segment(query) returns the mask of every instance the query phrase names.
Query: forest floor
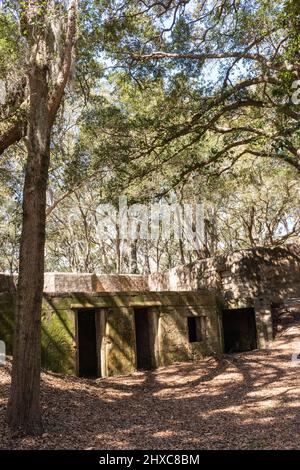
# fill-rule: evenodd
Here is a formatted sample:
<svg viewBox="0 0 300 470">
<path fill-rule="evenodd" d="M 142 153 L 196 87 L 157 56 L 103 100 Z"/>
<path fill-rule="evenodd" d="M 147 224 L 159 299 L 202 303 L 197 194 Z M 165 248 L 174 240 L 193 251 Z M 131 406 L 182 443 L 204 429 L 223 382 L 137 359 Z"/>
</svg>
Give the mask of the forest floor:
<svg viewBox="0 0 300 470">
<path fill-rule="evenodd" d="M 300 325 L 289 326 L 277 339 L 270 349 L 223 356 L 219 359 L 209 358 L 193 363 L 182 363 L 148 372 L 138 372 L 131 375 L 92 380 L 81 379 L 50 373 L 42 373 L 42 399 L 45 434 L 38 438 L 11 436 L 5 424 L 5 414 L 10 378 L 9 372 L 10 366 L 0 368 L 0 448 L 5 449 L 294 449 L 300 449 L 300 362 L 290 361 L 295 341 L 300 339 Z"/>
</svg>

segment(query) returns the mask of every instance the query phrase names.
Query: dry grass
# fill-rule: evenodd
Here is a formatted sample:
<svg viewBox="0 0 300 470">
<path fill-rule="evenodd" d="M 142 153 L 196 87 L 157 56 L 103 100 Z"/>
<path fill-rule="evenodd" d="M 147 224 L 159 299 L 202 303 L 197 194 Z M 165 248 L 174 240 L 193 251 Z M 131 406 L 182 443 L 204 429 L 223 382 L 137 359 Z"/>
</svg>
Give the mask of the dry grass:
<svg viewBox="0 0 300 470">
<path fill-rule="evenodd" d="M 300 327 L 295 325 L 288 328 L 269 350 L 224 356 L 219 360 L 210 358 L 194 363 L 178 364 L 147 373 L 137 373 L 124 377 L 115 377 L 93 381 L 47 373 L 42 375 L 42 398 L 45 432 L 40 438 L 10 436 L 5 424 L 5 410 L 9 387 L 9 367 L 0 369 L 0 449 L 11 449 L 300 449 L 300 363 L 291 363 L 293 340 L 300 337 Z"/>
</svg>

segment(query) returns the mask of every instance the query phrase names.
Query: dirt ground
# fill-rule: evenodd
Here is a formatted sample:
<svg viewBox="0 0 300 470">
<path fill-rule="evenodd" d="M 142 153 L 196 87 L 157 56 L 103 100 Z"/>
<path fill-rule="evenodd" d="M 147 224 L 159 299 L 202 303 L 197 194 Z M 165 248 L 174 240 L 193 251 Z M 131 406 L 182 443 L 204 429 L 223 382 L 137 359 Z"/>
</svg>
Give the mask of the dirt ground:
<svg viewBox="0 0 300 470">
<path fill-rule="evenodd" d="M 182 363 L 145 373 L 140 372 L 127 376 L 93 380 L 86 380 L 49 373 L 44 373 L 42 377 L 42 400 L 45 432 L 41 438 L 11 436 L 5 424 L 5 410 L 10 382 L 9 367 L 0 367 L 0 449 L 9 449 L 187 449 L 300 449 L 300 362 L 291 362 L 295 341 L 300 339 L 300 326 L 294 325 L 287 328 L 268 350 L 222 356 L 219 360 L 211 357 L 195 363 Z"/>
</svg>

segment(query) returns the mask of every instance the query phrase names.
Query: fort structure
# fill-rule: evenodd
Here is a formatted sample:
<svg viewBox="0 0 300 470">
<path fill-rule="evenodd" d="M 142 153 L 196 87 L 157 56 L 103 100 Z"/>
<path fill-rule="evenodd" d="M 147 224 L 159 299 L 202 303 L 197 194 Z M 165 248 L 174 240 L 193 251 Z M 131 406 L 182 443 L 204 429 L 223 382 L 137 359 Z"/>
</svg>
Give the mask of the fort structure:
<svg viewBox="0 0 300 470">
<path fill-rule="evenodd" d="M 293 245 L 283 247 L 246 250 L 202 260 L 161 273 L 147 276 L 133 275 L 108 275 L 65 273 L 45 273 L 42 319 L 42 364 L 45 369 L 88 377 L 97 377 L 131 373 L 137 370 L 151 369 L 181 361 L 193 360 L 206 356 L 268 347 L 273 338 L 278 316 L 300 308 L 300 247 Z M 0 273 L 0 340 L 5 341 L 8 354 L 12 354 L 16 277 Z"/>
</svg>

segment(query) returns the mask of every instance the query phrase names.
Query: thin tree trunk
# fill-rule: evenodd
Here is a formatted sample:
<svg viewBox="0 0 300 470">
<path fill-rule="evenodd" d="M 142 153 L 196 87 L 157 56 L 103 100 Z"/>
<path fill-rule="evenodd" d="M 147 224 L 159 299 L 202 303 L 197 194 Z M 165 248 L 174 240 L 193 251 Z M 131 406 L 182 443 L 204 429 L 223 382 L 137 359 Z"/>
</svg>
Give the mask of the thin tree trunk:
<svg viewBox="0 0 300 470">
<path fill-rule="evenodd" d="M 8 421 L 11 428 L 20 430 L 28 434 L 40 434 L 42 430 L 42 424 L 40 404 L 40 374 L 41 352 L 40 340 L 41 334 L 41 311 L 44 275 L 44 255 L 46 212 L 46 191 L 48 178 L 50 147 L 50 134 L 48 118 L 48 100 L 47 69 L 44 61 L 37 52 L 35 62 L 31 67 L 29 75 L 30 103 L 28 122 L 27 145 L 28 151 L 23 198 L 23 222 L 20 249 L 19 276 L 17 292 L 16 319 L 13 368 L 12 369 L 12 381 L 10 399 L 8 409 Z M 43 49 L 42 55 L 46 53 Z"/>
<path fill-rule="evenodd" d="M 145 274 L 151 274 L 150 258 L 149 251 L 149 240 L 146 240 L 146 251 L 145 255 L 146 267 L 146 272 L 143 273 Z"/>
<path fill-rule="evenodd" d="M 185 260 L 184 249 L 183 240 L 181 239 L 179 239 L 179 243 L 180 257 L 181 263 L 182 265 L 186 264 Z"/>
<path fill-rule="evenodd" d="M 119 224 L 116 224 L 116 230 L 117 234 L 116 241 L 116 273 L 119 274 L 120 274 L 122 269 L 121 265 L 122 261 L 121 258 L 121 244 L 120 233 L 120 229 Z"/>
<path fill-rule="evenodd" d="M 130 274 L 138 274 L 138 268 L 137 251 L 137 247 L 138 241 L 136 238 L 135 240 L 131 240 L 130 245 Z"/>
</svg>

